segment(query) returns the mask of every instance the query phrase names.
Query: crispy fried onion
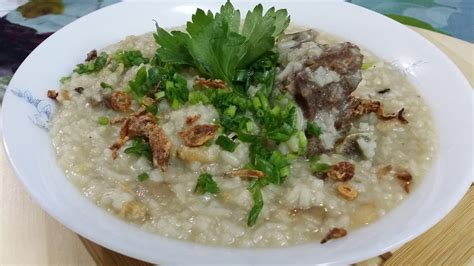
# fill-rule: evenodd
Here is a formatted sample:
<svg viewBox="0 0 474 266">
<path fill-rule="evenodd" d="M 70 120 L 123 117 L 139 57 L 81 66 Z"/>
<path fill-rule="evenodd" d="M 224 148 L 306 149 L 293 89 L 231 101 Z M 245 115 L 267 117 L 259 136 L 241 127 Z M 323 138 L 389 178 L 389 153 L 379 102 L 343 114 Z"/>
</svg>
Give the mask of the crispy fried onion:
<svg viewBox="0 0 474 266">
<path fill-rule="evenodd" d="M 252 169 L 239 169 L 237 170 L 233 170 L 226 173 L 227 176 L 235 177 L 248 178 L 261 178 L 265 176 L 265 173 L 261 171 Z"/>
<path fill-rule="evenodd" d="M 186 146 L 193 147 L 198 147 L 204 145 L 208 140 L 212 139 L 217 132 L 217 131 L 219 127 L 218 125 L 210 124 L 204 124 L 200 125 L 196 125 L 184 131 L 178 133 L 183 139 Z"/>
<path fill-rule="evenodd" d="M 187 124 L 185 125 L 191 125 L 198 121 L 201 117 L 201 115 L 199 114 L 195 115 L 186 117 L 185 123 Z"/>
<path fill-rule="evenodd" d="M 327 172 L 326 174 L 329 178 L 340 181 L 344 182 L 350 180 L 354 176 L 355 172 L 355 168 L 354 164 L 347 162 L 343 161 L 331 166 Z"/>
<path fill-rule="evenodd" d="M 117 156 L 117 151 L 130 139 L 139 136 L 146 137 L 149 141 L 152 150 L 153 160 L 153 167 L 160 167 L 162 171 L 166 171 L 169 163 L 171 146 L 171 142 L 165 133 L 158 125 L 153 115 L 142 108 L 140 110 L 132 114 L 127 118 L 125 120 L 120 131 L 120 139 L 109 148 L 112 150 L 112 157 L 114 160 Z"/>
<path fill-rule="evenodd" d="M 127 93 L 119 91 L 117 91 L 112 93 L 110 101 L 110 104 L 113 110 L 118 111 L 126 111 L 130 109 L 131 104 L 132 100 L 130 96 Z"/>
<path fill-rule="evenodd" d="M 199 78 L 195 80 L 195 84 L 206 88 L 226 88 L 227 86 L 227 85 L 223 80 L 215 79 L 205 79 Z"/>
<path fill-rule="evenodd" d="M 330 230 L 326 236 L 322 239 L 320 243 L 323 244 L 332 239 L 335 239 L 343 237 L 347 235 L 347 230 L 346 230 L 342 228 L 334 228 Z"/>
<path fill-rule="evenodd" d="M 97 58 L 97 50 L 93 49 L 95 50 L 92 50 L 88 53 L 87 54 L 85 61 L 88 62 L 93 60 Z"/>
<path fill-rule="evenodd" d="M 54 100 L 57 100 L 57 98 L 59 94 L 57 91 L 53 90 L 48 90 L 47 93 L 47 97 Z"/>
<path fill-rule="evenodd" d="M 406 193 L 409 193 L 410 191 L 410 186 L 413 179 L 413 178 L 409 171 L 404 169 L 397 172 L 396 177 L 403 183 L 403 187 Z"/>
<path fill-rule="evenodd" d="M 358 117 L 367 114 L 372 113 L 376 113 L 379 118 L 383 120 L 388 120 L 397 119 L 403 124 L 407 124 L 408 120 L 403 116 L 404 108 L 400 109 L 397 113 L 391 113 L 385 114 L 384 109 L 382 103 L 378 101 L 374 101 L 366 99 L 362 99 L 353 97 L 350 97 L 350 102 L 351 106 L 352 116 Z"/>
</svg>

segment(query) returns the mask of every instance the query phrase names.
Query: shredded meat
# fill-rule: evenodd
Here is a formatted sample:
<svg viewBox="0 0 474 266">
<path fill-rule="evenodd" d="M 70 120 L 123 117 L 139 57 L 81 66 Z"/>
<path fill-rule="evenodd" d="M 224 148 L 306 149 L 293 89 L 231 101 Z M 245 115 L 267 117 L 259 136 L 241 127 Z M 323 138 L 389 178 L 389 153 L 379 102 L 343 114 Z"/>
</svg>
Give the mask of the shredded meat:
<svg viewBox="0 0 474 266">
<path fill-rule="evenodd" d="M 117 111 L 126 111 L 130 109 L 131 103 L 132 101 L 130 97 L 127 93 L 119 91 L 117 91 L 112 93 L 110 100 L 110 104 L 111 108 Z"/>
<path fill-rule="evenodd" d="M 338 164 L 332 165 L 326 174 L 329 178 L 340 181 L 344 182 L 350 180 L 354 176 L 355 172 L 355 168 L 354 164 L 347 162 L 339 162 Z"/>
<path fill-rule="evenodd" d="M 261 178 L 265 176 L 265 173 L 261 171 L 252 169 L 241 169 L 237 170 L 234 170 L 226 173 L 226 175 L 233 176 L 237 176 L 243 178 Z"/>
<path fill-rule="evenodd" d="M 343 237 L 347 235 L 347 231 L 345 229 L 341 228 L 334 228 L 330 230 L 326 236 L 322 239 L 320 243 L 323 244 L 332 239 L 335 239 Z"/>
<path fill-rule="evenodd" d="M 57 100 L 57 98 L 59 94 L 57 91 L 53 90 L 48 90 L 47 93 L 47 97 L 53 99 L 53 100 Z"/>
<path fill-rule="evenodd" d="M 94 48 L 94 50 L 92 50 L 88 53 L 86 58 L 85 61 L 88 62 L 93 60 L 97 58 L 97 52 Z"/>
<path fill-rule="evenodd" d="M 171 142 L 165 133 L 158 125 L 152 114 L 141 108 L 140 110 L 132 114 L 127 118 L 125 120 L 120 131 L 120 139 L 109 148 L 112 150 L 112 156 L 115 160 L 117 156 L 117 152 L 128 140 L 137 136 L 146 137 L 150 144 L 152 151 L 154 167 L 160 167 L 162 171 L 166 171 L 169 163 L 171 148 Z"/>
<path fill-rule="evenodd" d="M 193 147 L 198 147 L 204 145 L 208 140 L 212 139 L 217 132 L 217 131 L 219 127 L 218 125 L 208 124 L 205 124 L 201 125 L 196 125 L 192 127 L 185 131 L 179 132 L 179 134 L 183 139 L 186 146 Z"/>
<path fill-rule="evenodd" d="M 223 80 L 215 79 L 203 79 L 199 78 L 195 80 L 195 84 L 203 87 L 210 88 L 226 88 L 227 86 L 227 85 Z"/>
<path fill-rule="evenodd" d="M 193 124 L 201 118 L 201 115 L 200 114 L 196 114 L 198 115 L 190 116 L 186 117 L 186 122 L 185 120 L 186 125 L 191 125 Z"/>
</svg>

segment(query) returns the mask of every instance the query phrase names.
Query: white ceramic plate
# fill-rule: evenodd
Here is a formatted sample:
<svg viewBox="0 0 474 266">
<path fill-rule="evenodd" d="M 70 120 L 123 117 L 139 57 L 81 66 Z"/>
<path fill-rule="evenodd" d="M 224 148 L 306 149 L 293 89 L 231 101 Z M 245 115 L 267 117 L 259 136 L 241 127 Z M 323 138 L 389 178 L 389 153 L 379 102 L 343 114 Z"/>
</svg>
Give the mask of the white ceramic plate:
<svg viewBox="0 0 474 266">
<path fill-rule="evenodd" d="M 163 28 L 185 24 L 197 7 L 190 2 L 172 1 L 156 3 L 121 3 L 99 10 L 68 25 L 44 41 L 23 63 L 11 81 L 3 103 L 4 142 L 10 159 L 18 176 L 34 199 L 52 216 L 77 233 L 108 248 L 133 257 L 156 263 L 292 263 L 354 263 L 389 251 L 418 236 L 436 223 L 454 207 L 469 187 L 472 174 L 472 135 L 471 88 L 461 73 L 449 59 L 430 43 L 411 30 L 378 14 L 347 3 L 281 2 L 265 2 L 266 7 L 275 6 L 288 9 L 294 23 L 310 26 L 341 36 L 369 49 L 387 61 L 393 62 L 403 70 L 416 85 L 432 109 L 440 141 L 439 154 L 427 176 L 409 198 L 383 218 L 367 227 L 353 231 L 345 238 L 322 245 L 316 243 L 283 248 L 251 249 L 237 249 L 212 247 L 169 239 L 145 232 L 110 215 L 87 200 L 66 178 L 56 162 L 53 149 L 45 127 L 54 110 L 54 103 L 46 97 L 46 90 L 59 87 L 59 78 L 67 75 L 89 50 L 117 42 L 128 35 L 139 34 L 154 30 L 153 18 L 157 20 Z M 204 2 L 198 5 L 204 9 L 217 10 L 222 2 Z M 235 5 L 243 11 L 253 7 L 254 3 L 240 2 Z"/>
</svg>

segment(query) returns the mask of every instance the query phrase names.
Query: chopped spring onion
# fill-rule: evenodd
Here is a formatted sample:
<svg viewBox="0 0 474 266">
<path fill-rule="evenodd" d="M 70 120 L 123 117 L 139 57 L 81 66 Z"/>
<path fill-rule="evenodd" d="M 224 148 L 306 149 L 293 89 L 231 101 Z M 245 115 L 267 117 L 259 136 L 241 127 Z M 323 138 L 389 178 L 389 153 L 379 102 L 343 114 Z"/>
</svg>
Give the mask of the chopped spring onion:
<svg viewBox="0 0 474 266">
<path fill-rule="evenodd" d="M 105 89 L 106 88 L 113 89 L 111 85 L 105 82 L 101 82 L 100 85 L 101 87 Z"/>
<path fill-rule="evenodd" d="M 316 163 L 311 163 L 310 166 L 311 171 L 315 173 L 322 173 L 328 171 L 330 167 L 330 165 L 325 163 L 315 162 Z"/>
<path fill-rule="evenodd" d="M 137 176 L 137 177 L 140 182 L 141 182 L 145 181 L 149 179 L 149 175 L 146 173 L 142 173 Z"/>
<path fill-rule="evenodd" d="M 108 117 L 102 116 L 100 117 L 99 117 L 97 121 L 99 123 L 97 124 L 104 125 L 108 125 L 109 123 L 110 122 Z"/>
<path fill-rule="evenodd" d="M 226 136 L 224 135 L 220 135 L 215 142 L 218 145 L 224 150 L 231 152 L 233 152 L 239 144 L 238 142 L 235 142 Z"/>
<path fill-rule="evenodd" d="M 320 127 L 315 123 L 310 122 L 310 123 L 307 124 L 307 131 L 311 137 L 312 136 L 318 137 L 322 132 Z"/>
<path fill-rule="evenodd" d="M 199 176 L 194 192 L 199 192 L 197 193 L 203 194 L 207 192 L 209 193 L 216 194 L 220 192 L 219 188 L 217 184 L 213 179 L 211 175 L 207 173 L 203 173 Z"/>
</svg>

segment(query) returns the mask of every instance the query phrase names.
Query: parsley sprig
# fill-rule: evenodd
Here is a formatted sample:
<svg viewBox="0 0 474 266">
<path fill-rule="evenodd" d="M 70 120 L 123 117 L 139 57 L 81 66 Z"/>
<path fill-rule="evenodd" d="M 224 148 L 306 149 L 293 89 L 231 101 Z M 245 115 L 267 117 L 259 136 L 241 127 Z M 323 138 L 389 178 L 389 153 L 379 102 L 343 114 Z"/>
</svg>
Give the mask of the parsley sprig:
<svg viewBox="0 0 474 266">
<path fill-rule="evenodd" d="M 235 9 L 229 1 L 221 7 L 220 12 L 214 14 L 210 11 L 206 12 L 199 8 L 192 17 L 191 21 L 187 23 L 186 32 L 175 31 L 169 32 L 157 26 L 157 32 L 154 36 L 156 41 L 160 46 L 156 53 L 162 61 L 169 64 L 188 65 L 194 67 L 204 74 L 211 77 L 221 79 L 231 84 L 236 74 L 239 69 L 246 69 L 264 54 L 273 48 L 276 37 L 284 31 L 289 23 L 290 19 L 285 9 L 276 10 L 272 7 L 264 15 L 262 5 L 257 5 L 253 10 L 248 12 L 245 18 L 242 29 L 240 29 L 240 11 Z"/>
</svg>

